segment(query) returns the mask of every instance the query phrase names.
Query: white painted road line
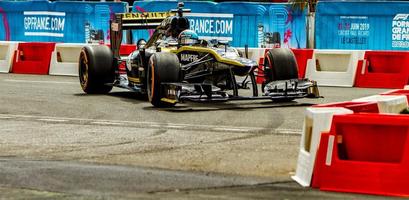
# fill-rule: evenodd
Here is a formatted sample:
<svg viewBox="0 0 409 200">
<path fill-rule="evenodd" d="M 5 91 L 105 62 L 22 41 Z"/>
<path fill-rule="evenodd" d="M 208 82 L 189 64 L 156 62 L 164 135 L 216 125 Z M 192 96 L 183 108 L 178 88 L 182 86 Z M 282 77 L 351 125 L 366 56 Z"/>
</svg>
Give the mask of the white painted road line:
<svg viewBox="0 0 409 200">
<path fill-rule="evenodd" d="M 213 128 L 212 130 L 222 131 L 226 131 L 239 132 L 249 132 L 249 131 L 248 129 L 234 128 L 223 128 L 217 127 L 219 128 Z"/>
<path fill-rule="evenodd" d="M 181 129 L 186 128 L 186 126 L 174 125 L 168 125 L 165 127 L 170 128 Z"/>
<path fill-rule="evenodd" d="M 16 117 L 4 116 L 0 116 L 0 119 L 12 119 Z"/>
<path fill-rule="evenodd" d="M 54 119 L 44 118 L 40 118 L 42 119 L 37 119 L 38 121 L 53 122 L 65 122 L 69 120 L 61 119 Z"/>
<path fill-rule="evenodd" d="M 26 83 L 37 83 L 56 84 L 79 84 L 78 82 L 58 81 L 39 81 L 23 80 L 7 79 L 5 79 L 2 81 L 9 82 Z"/>
<path fill-rule="evenodd" d="M 123 123 L 116 122 L 104 121 L 95 121 L 91 122 L 91 124 L 104 125 L 123 125 Z"/>
</svg>

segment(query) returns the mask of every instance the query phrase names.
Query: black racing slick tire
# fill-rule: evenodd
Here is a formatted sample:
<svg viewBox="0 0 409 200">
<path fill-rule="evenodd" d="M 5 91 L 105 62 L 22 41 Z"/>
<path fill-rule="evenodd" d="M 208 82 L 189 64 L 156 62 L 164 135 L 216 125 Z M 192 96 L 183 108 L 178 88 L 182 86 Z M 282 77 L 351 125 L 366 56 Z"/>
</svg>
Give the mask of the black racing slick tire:
<svg viewBox="0 0 409 200">
<path fill-rule="evenodd" d="M 160 100 L 165 97 L 165 91 L 163 90 L 162 83 L 169 82 L 180 82 L 180 64 L 177 55 L 171 53 L 163 52 L 158 52 L 151 55 L 149 60 L 147 74 L 147 90 L 148 98 L 152 105 L 156 107 L 171 107 L 175 105 L 175 103 Z"/>
<path fill-rule="evenodd" d="M 105 94 L 111 91 L 113 86 L 108 84 L 113 84 L 115 77 L 115 73 L 113 63 L 113 55 L 109 47 L 102 45 L 94 45 L 92 46 L 85 46 L 81 51 L 79 59 L 79 78 L 81 86 L 84 92 L 90 94 Z"/>
<path fill-rule="evenodd" d="M 265 64 L 264 62 L 265 69 L 265 73 L 267 77 L 268 82 L 279 80 L 299 79 L 298 78 L 298 70 L 297 63 L 295 57 L 293 53 L 290 49 L 284 48 L 275 48 L 268 51 L 265 56 Z"/>
</svg>

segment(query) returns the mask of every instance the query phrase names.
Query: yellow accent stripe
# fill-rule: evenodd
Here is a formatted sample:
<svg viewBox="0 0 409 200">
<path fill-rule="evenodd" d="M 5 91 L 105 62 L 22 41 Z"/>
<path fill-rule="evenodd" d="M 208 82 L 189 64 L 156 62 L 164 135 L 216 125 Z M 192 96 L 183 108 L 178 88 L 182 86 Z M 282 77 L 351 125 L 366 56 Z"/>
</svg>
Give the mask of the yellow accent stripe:
<svg viewBox="0 0 409 200">
<path fill-rule="evenodd" d="M 166 98 L 161 98 L 161 101 L 173 104 L 177 103 L 177 101 L 172 99 Z"/>
<path fill-rule="evenodd" d="M 142 13 L 121 13 L 123 21 L 124 20 L 130 20 L 145 19 L 143 20 L 150 19 L 164 19 L 170 16 L 172 16 L 172 13 L 170 12 L 144 12 Z"/>
<path fill-rule="evenodd" d="M 141 79 L 137 78 L 128 77 L 128 81 L 129 80 L 133 82 L 138 83 L 141 81 L 139 80 Z"/>
<path fill-rule="evenodd" d="M 229 64 L 237 66 L 241 66 L 243 67 L 245 66 L 241 63 L 237 61 L 230 59 L 221 57 L 215 50 L 208 48 L 201 47 L 187 46 L 183 46 L 176 50 L 173 50 L 169 51 L 172 52 L 176 54 L 180 53 L 182 51 L 191 51 L 198 52 L 209 53 L 213 55 L 217 61 L 222 63 Z"/>
</svg>

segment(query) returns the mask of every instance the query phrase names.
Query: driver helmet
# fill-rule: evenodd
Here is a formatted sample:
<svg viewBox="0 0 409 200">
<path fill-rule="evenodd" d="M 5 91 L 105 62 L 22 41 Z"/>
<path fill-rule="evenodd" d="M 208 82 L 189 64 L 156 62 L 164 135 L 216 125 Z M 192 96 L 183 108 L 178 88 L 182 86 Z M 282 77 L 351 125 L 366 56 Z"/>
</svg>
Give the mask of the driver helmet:
<svg viewBox="0 0 409 200">
<path fill-rule="evenodd" d="M 198 43 L 199 41 L 198 35 L 195 31 L 191 30 L 188 29 L 183 31 L 179 34 L 178 39 L 179 44 L 184 45 L 193 45 Z"/>
</svg>

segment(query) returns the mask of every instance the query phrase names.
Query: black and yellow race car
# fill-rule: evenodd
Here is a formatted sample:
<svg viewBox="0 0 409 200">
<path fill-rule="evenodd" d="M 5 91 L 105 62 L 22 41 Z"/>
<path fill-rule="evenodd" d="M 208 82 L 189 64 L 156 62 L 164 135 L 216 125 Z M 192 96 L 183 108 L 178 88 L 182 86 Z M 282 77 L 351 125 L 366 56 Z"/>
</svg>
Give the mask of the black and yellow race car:
<svg viewBox="0 0 409 200">
<path fill-rule="evenodd" d="M 156 107 L 170 107 L 179 102 L 190 101 L 219 101 L 238 100 L 269 99 L 277 101 L 290 101 L 297 98 L 312 97 L 318 97 L 318 89 L 315 83 L 306 79 L 298 79 L 297 63 L 291 50 L 283 48 L 270 49 L 266 55 L 264 74 L 266 80 L 262 85 L 263 95 L 259 96 L 258 86 L 256 80 L 255 69 L 259 68 L 256 62 L 241 56 L 247 52 L 241 53 L 229 46 L 227 42 L 212 40 L 200 40 L 195 32 L 189 29 L 189 21 L 182 13 L 190 11 L 180 6 L 176 9 L 166 12 L 126 13 L 116 14 L 110 25 L 111 44 L 110 48 L 104 45 L 92 45 L 84 47 L 81 52 L 79 62 L 79 78 L 83 91 L 87 93 L 108 93 L 115 86 L 128 89 L 148 96 L 149 101 Z M 135 29 L 156 29 L 148 41 L 138 40 L 137 49 L 125 59 L 121 59 L 119 52 L 123 34 L 123 30 L 131 30 Z M 239 89 L 252 89 L 252 96 L 239 96 Z M 126 62 L 126 74 L 120 73 L 119 66 L 122 62 Z"/>
</svg>

